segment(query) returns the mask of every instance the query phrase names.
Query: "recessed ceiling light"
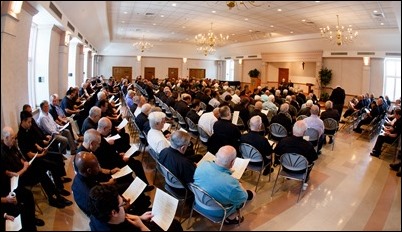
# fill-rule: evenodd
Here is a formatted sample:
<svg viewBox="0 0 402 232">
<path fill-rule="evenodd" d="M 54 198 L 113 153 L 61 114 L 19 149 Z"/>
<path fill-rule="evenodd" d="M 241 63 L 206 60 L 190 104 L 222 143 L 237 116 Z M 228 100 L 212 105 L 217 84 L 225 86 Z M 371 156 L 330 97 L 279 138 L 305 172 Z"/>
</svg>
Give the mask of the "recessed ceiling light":
<svg viewBox="0 0 402 232">
<path fill-rule="evenodd" d="M 304 22 L 307 20 L 305 19 L 300 20 L 303 22 Z"/>
<path fill-rule="evenodd" d="M 291 31 L 289 32 L 292 34 L 295 32 Z"/>
<path fill-rule="evenodd" d="M 378 11 L 377 10 L 373 10 L 373 13 L 377 13 Z"/>
<path fill-rule="evenodd" d="M 177 4 L 176 3 L 172 3 L 172 6 L 175 7 L 176 7 Z"/>
<path fill-rule="evenodd" d="M 124 21 L 120 21 L 124 24 L 126 22 Z"/>
<path fill-rule="evenodd" d="M 248 18 L 243 19 L 246 21 L 248 21 Z"/>
<path fill-rule="evenodd" d="M 215 9 L 214 11 L 213 9 L 212 13 L 216 13 Z"/>
<path fill-rule="evenodd" d="M 181 27 L 184 29 L 187 27 L 183 26 Z"/>
<path fill-rule="evenodd" d="M 159 16 L 163 18 L 165 16 L 163 15 Z"/>
<path fill-rule="evenodd" d="M 152 25 L 154 26 L 158 24 L 154 23 Z"/>
<path fill-rule="evenodd" d="M 281 9 L 277 9 L 278 12 L 281 12 L 283 10 Z"/>
<path fill-rule="evenodd" d="M 254 30 L 249 30 L 249 32 L 252 32 Z"/>
<path fill-rule="evenodd" d="M 270 25 L 271 28 L 275 27 L 273 26 L 275 25 Z"/>
<path fill-rule="evenodd" d="M 379 24 L 383 26 L 384 24 L 385 23 L 381 23 Z"/>
<path fill-rule="evenodd" d="M 128 12 L 126 11 L 122 12 L 125 14 L 128 14 Z"/>
</svg>

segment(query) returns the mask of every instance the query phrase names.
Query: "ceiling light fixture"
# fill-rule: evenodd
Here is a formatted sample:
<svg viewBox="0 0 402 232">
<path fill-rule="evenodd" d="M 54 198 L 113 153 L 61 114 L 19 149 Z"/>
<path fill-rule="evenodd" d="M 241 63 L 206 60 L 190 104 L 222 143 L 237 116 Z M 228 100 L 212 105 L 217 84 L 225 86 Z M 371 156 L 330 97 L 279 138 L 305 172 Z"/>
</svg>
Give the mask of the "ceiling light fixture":
<svg viewBox="0 0 402 232">
<path fill-rule="evenodd" d="M 328 26 L 324 28 L 320 28 L 321 36 L 323 38 L 327 39 L 331 41 L 335 41 L 335 43 L 339 46 L 351 42 L 357 37 L 358 33 L 357 31 L 353 31 L 352 27 L 350 24 L 346 29 L 344 26 L 340 26 L 339 21 L 339 15 L 337 15 L 337 24 L 334 30 L 332 31 L 329 26 Z"/>
<path fill-rule="evenodd" d="M 239 6 L 243 6 L 248 9 L 249 7 L 251 7 L 246 5 L 250 5 L 254 7 L 258 7 L 262 5 L 259 5 L 255 4 L 255 1 L 226 1 L 227 8 L 228 6 L 230 11 L 233 7 L 237 7 L 239 10 Z"/>
<path fill-rule="evenodd" d="M 216 46 L 228 40 L 229 36 L 227 35 L 225 36 L 221 34 L 217 35 L 216 36 L 212 30 L 212 27 L 213 23 L 211 23 L 211 28 L 208 32 L 207 34 L 199 34 L 195 36 L 195 40 L 197 47 L 197 51 L 203 54 L 206 56 L 209 54 L 214 54 L 216 50 Z"/>
<path fill-rule="evenodd" d="M 151 43 L 144 40 L 144 36 L 143 36 L 141 41 L 135 43 L 132 45 L 142 52 L 144 52 L 144 51 L 149 49 L 153 47 L 153 45 Z"/>
</svg>

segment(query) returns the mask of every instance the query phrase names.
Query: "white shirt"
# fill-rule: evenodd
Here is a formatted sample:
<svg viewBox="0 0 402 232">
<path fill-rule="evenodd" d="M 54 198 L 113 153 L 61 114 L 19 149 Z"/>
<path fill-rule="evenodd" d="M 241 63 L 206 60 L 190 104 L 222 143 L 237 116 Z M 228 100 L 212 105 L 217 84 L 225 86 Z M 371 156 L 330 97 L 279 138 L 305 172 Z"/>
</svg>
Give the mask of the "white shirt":
<svg viewBox="0 0 402 232">
<path fill-rule="evenodd" d="M 208 104 L 212 106 L 214 108 L 219 107 L 220 103 L 216 98 L 212 98 L 209 102 Z"/>
<path fill-rule="evenodd" d="M 158 153 L 160 153 L 164 148 L 169 147 L 170 147 L 170 143 L 166 138 L 162 132 L 162 131 L 154 129 L 151 128 L 148 133 L 147 136 L 147 140 L 149 145 L 152 149 Z"/>
<path fill-rule="evenodd" d="M 51 134 L 59 134 L 59 128 L 57 124 L 54 120 L 50 113 L 46 113 L 42 111 L 41 111 L 38 118 L 37 122 L 38 126 L 45 132 L 45 134 L 53 135 Z"/>
<path fill-rule="evenodd" d="M 203 114 L 202 114 L 198 122 L 198 126 L 201 128 L 210 136 L 213 134 L 213 126 L 216 121 L 218 121 L 218 119 L 214 116 L 213 112 L 208 112 Z"/>
</svg>

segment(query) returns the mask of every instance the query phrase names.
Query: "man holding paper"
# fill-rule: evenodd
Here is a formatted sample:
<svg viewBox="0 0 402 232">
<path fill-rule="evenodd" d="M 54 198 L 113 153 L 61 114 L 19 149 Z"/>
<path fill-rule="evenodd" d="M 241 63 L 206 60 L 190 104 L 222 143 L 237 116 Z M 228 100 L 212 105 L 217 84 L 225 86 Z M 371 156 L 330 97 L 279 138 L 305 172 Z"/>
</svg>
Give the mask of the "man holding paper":
<svg viewBox="0 0 402 232">
<path fill-rule="evenodd" d="M 232 168 L 236 158 L 236 149 L 231 146 L 223 146 L 217 151 L 215 161 L 206 161 L 201 163 L 196 169 L 194 176 L 194 184 L 202 188 L 223 205 L 226 206 L 232 205 L 228 212 L 228 216 L 224 223 L 227 224 L 237 224 L 243 221 L 245 217 L 239 217 L 237 210 L 243 207 L 247 201 L 252 200 L 256 193 L 250 190 L 245 190 L 238 180 L 232 176 L 231 168 Z M 223 216 L 223 211 L 215 212 L 208 211 L 204 213 L 219 217 Z"/>
<path fill-rule="evenodd" d="M 140 216 L 132 214 L 126 213 L 126 208 L 127 202 L 121 197 L 113 186 L 107 185 L 97 185 L 90 190 L 89 197 L 89 207 L 91 215 L 90 218 L 90 225 L 91 231 L 164 231 L 155 222 L 151 221 L 153 216 L 149 210 Z M 167 231 L 183 231 L 180 222 L 174 219 Z"/>
</svg>

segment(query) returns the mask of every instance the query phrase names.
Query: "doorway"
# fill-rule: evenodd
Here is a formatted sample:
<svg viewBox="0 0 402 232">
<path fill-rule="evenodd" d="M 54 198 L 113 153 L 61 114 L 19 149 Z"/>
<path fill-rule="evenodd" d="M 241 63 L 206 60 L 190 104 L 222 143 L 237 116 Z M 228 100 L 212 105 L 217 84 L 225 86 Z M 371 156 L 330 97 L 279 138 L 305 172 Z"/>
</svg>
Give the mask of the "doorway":
<svg viewBox="0 0 402 232">
<path fill-rule="evenodd" d="M 173 79 L 177 80 L 178 78 L 178 68 L 168 68 L 168 77 L 169 79 Z"/>
<path fill-rule="evenodd" d="M 288 83 L 289 77 L 289 69 L 285 68 L 279 68 L 278 75 L 278 84 L 287 83 Z"/>
<path fill-rule="evenodd" d="M 150 80 L 155 77 L 155 67 L 145 67 L 144 70 L 144 78 L 148 80 Z"/>
</svg>

